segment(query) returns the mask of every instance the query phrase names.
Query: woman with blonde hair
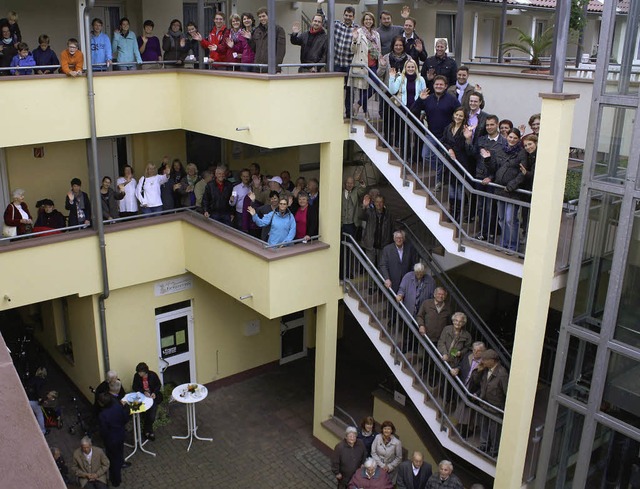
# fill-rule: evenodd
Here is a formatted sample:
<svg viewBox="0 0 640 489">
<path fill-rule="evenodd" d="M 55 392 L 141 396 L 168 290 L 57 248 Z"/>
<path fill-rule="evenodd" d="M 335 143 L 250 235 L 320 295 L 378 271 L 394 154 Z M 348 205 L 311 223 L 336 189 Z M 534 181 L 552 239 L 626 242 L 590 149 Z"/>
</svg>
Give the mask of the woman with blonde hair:
<svg viewBox="0 0 640 489">
<path fill-rule="evenodd" d="M 161 185 L 168 181 L 171 169 L 171 165 L 166 165 L 162 174 L 158 174 L 155 163 L 148 163 L 145 169 L 145 175 L 141 177 L 136 188 L 136 196 L 140 204 L 142 214 L 150 214 L 156 212 L 162 211 Z"/>
<path fill-rule="evenodd" d="M 375 16 L 370 12 L 364 12 L 362 16 L 362 27 L 353 31 L 353 37 L 352 50 L 354 54 L 350 71 L 350 76 L 348 80 L 348 86 L 359 89 L 360 92 L 359 101 L 353 104 L 352 113 L 354 117 L 358 114 L 361 106 L 365 114 L 367 114 L 367 103 L 373 91 L 366 79 L 367 72 L 367 67 L 375 73 L 378 67 L 378 60 L 381 55 L 381 48 L 380 35 L 375 29 Z M 353 75 L 365 76 L 365 78 L 355 77 Z"/>
<path fill-rule="evenodd" d="M 401 73 L 398 73 L 395 68 L 389 67 L 389 79 L 388 84 L 389 90 L 397 106 L 406 114 L 410 113 L 410 108 L 418 97 L 422 90 L 426 90 L 426 81 L 419 73 L 418 65 L 410 56 L 405 63 Z M 390 137 L 392 127 L 395 134 L 394 145 L 401 148 L 403 147 L 403 143 L 401 139 L 404 132 L 401 127 L 401 118 L 394 112 L 388 124 L 389 128 L 388 133 L 388 137 Z"/>
</svg>

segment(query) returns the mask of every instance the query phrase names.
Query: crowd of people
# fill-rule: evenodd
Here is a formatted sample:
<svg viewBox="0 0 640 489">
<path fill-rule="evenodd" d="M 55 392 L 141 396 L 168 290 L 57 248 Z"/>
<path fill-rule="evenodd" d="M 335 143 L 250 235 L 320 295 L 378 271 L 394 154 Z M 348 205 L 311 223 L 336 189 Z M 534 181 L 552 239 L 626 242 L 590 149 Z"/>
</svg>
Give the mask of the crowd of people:
<svg viewBox="0 0 640 489">
<path fill-rule="evenodd" d="M 102 178 L 100 190 L 101 218 L 107 222 L 140 214 L 145 215 L 183 208 L 194 208 L 208 218 L 233 227 L 274 246 L 296 241 L 308 242 L 318 237 L 319 228 L 319 183 L 317 179 L 300 177 L 293 183 L 289 170 L 284 170 L 278 175 L 262 175 L 260 165 L 256 162 L 234 174 L 224 165 L 212 167 L 199 174 L 197 165 L 190 163 L 184 166 L 180 159 L 164 157 L 158 168 L 153 162 L 146 165 L 144 175 L 137 180 L 131 165 L 124 165 L 122 175 L 113 180 L 109 175 Z M 25 189 L 14 189 L 12 199 L 4 214 L 3 238 L 25 238 L 32 233 L 53 234 L 68 226 L 90 226 L 92 217 L 91 198 L 82 189 L 82 181 L 74 177 L 70 183 L 70 189 L 65 198 L 66 217 L 56 209 L 52 199 L 46 198 L 37 202 L 37 215 L 35 221 L 25 201 Z"/>
<path fill-rule="evenodd" d="M 336 479 L 338 489 L 431 489 L 442 488 L 463 489 L 463 484 L 453 472 L 453 464 L 447 460 L 442 460 L 438 465 L 437 471 L 433 472 L 431 464 L 427 463 L 421 451 L 414 451 L 409 459 L 403 461 L 402 443 L 396 434 L 396 429 L 392 421 L 386 420 L 379 425 L 380 432 L 376 432 L 377 424 L 373 417 L 367 416 L 361 422 L 359 427 L 351 426 L 346 428 L 343 439 L 335 446 L 331 459 L 331 467 Z M 473 484 L 470 489 L 483 489 L 482 484 Z"/>
<path fill-rule="evenodd" d="M 420 334 L 432 344 L 442 364 L 452 375 L 457 376 L 471 394 L 487 402 L 494 408 L 504 409 L 508 382 L 508 373 L 500 363 L 497 353 L 493 350 L 487 350 L 483 342 L 475 342 L 466 328 L 467 317 L 464 313 L 452 310 L 447 291 L 444 287 L 438 286 L 423 264 L 415 248 L 407 239 L 404 230 L 394 230 L 394 217 L 385 204 L 384 196 L 374 187 L 367 192 L 360 173 L 345 178 L 342 197 L 341 230 L 359 242 L 371 264 L 377 269 L 384 280 L 384 284 L 415 320 Z M 466 437 L 476 429 L 476 422 L 480 431 L 480 443 L 478 448 L 492 456 L 497 455 L 500 424 L 485 422 L 471 416 L 470 411 L 461 402 L 454 416 L 461 434 Z M 370 281 L 369 294 L 375 293 L 375 285 Z M 408 357 L 413 357 L 415 352 L 405 351 Z"/>
</svg>

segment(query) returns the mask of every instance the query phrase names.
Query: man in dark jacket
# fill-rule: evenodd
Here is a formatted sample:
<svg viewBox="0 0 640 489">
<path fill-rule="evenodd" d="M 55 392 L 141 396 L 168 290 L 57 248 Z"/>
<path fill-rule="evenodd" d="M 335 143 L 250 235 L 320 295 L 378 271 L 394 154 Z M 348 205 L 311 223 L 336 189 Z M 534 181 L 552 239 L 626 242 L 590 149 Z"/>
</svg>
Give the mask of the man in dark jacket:
<svg viewBox="0 0 640 489">
<path fill-rule="evenodd" d="M 267 8 L 261 7 L 257 12 L 259 23 L 253 34 L 253 38 L 255 42 L 255 58 L 254 63 L 259 64 L 268 64 L 268 34 L 269 22 Z M 286 37 L 284 29 L 280 26 L 271 24 L 271 27 L 276 29 L 276 66 L 282 64 L 286 50 Z M 260 68 L 260 72 L 266 72 L 266 68 Z M 275 71 L 280 72 L 281 68 L 277 67 Z"/>
<path fill-rule="evenodd" d="M 326 31 L 322 28 L 323 20 L 322 15 L 316 14 L 313 18 L 309 32 L 300 33 L 300 27 L 299 23 L 294 23 L 290 39 L 292 44 L 301 46 L 300 57 L 301 64 L 309 64 L 316 63 L 326 64 L 327 50 L 327 41 L 328 37 Z M 320 66 L 316 67 L 300 67 L 298 72 L 313 72 L 324 71 L 325 67 Z"/>
<path fill-rule="evenodd" d="M 505 406 L 508 384 L 508 372 L 500 363 L 499 356 L 495 350 L 489 349 L 482 354 L 482 363 L 473 374 L 469 389 L 472 393 L 476 393 L 483 400 L 501 410 L 503 410 Z M 486 418 L 481 425 L 481 442 L 479 449 L 493 457 L 497 456 L 501 434 L 502 424 Z"/>
<path fill-rule="evenodd" d="M 331 468 L 338 482 L 338 489 L 346 489 L 353 475 L 357 469 L 361 467 L 365 460 L 366 456 L 366 449 L 362 440 L 357 439 L 357 429 L 351 425 L 345 431 L 345 438 L 336 445 L 331 458 Z"/>
<path fill-rule="evenodd" d="M 215 178 L 210 182 L 206 186 L 202 202 L 205 217 L 208 217 L 224 224 L 231 225 L 232 204 L 230 204 L 233 188 L 232 184 L 225 179 L 226 175 L 226 170 L 223 166 L 215 169 Z"/>
<path fill-rule="evenodd" d="M 418 259 L 417 253 L 411 244 L 405 241 L 405 233 L 401 229 L 393 233 L 393 242 L 384 247 L 379 268 L 381 273 L 385 280 L 385 286 L 397 292 L 403 277 L 412 270 Z"/>
<path fill-rule="evenodd" d="M 432 468 L 429 463 L 425 463 L 422 453 L 418 451 L 415 451 L 412 456 L 411 460 L 406 460 L 399 465 L 397 471 L 397 489 L 425 489 L 428 480 L 432 473 Z"/>
<path fill-rule="evenodd" d="M 379 195 L 375 198 L 373 209 L 369 205 L 371 202 L 369 195 L 365 195 L 358 216 L 365 224 L 365 228 L 362 239 L 362 244 L 367 256 L 374 266 L 378 267 L 381 261 L 382 251 L 385 246 L 392 242 L 393 220 L 391 213 L 384 205 L 384 197 Z"/>
<path fill-rule="evenodd" d="M 124 464 L 124 450 L 125 428 L 129 418 L 129 414 L 128 409 L 119 402 L 116 397 L 109 392 L 103 392 L 98 397 L 98 402 L 102 409 L 99 415 L 99 419 L 100 433 L 104 442 L 106 454 L 110 462 L 109 469 L 109 479 L 113 487 L 118 487 L 121 482 L 121 470 Z M 117 392 L 122 388 L 120 381 L 116 380 L 113 385 L 113 389 Z"/>
<path fill-rule="evenodd" d="M 455 85 L 457 77 L 457 64 L 455 60 L 447 56 L 447 39 L 436 39 L 435 51 L 435 55 L 427 59 L 422 68 L 421 73 L 427 84 L 427 88 L 432 91 L 436 76 L 440 75 L 445 77 L 447 81 L 447 85 Z"/>
<path fill-rule="evenodd" d="M 433 91 L 429 92 L 426 90 L 421 92 L 419 98 L 411 105 L 411 110 L 418 118 L 423 110 L 426 115 L 426 126 L 435 139 L 440 140 L 446 127 L 451 123 L 453 114 L 456 108 L 460 106 L 460 103 L 456 97 L 446 92 L 447 88 L 447 78 L 441 75 L 437 75 L 433 81 Z M 442 180 L 443 164 L 437 160 L 437 155 L 426 145 L 424 145 L 421 152 L 422 159 L 429 163 L 430 167 L 436 169 L 436 190 L 440 189 L 442 185 Z M 437 145 L 437 141 L 433 141 L 434 146 Z"/>
</svg>

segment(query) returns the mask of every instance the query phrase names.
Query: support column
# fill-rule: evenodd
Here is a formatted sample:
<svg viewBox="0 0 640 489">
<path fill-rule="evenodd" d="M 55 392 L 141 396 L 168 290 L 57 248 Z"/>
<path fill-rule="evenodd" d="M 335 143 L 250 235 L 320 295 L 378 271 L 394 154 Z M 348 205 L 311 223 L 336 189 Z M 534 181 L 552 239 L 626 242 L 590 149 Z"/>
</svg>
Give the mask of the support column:
<svg viewBox="0 0 640 489">
<path fill-rule="evenodd" d="M 331 264 L 320 279 L 326 281 L 327 302 L 317 308 L 314 404 L 313 435 L 323 443 L 332 448 L 339 440 L 331 433 L 322 427 L 321 423 L 327 420 L 334 413 L 338 311 L 338 302 L 342 295 L 342 290 L 339 285 L 340 215 L 343 157 L 343 141 L 339 140 L 331 143 L 321 143 L 320 148 L 320 193 L 319 230 L 322 241 L 331 245 L 327 252 L 331 254 L 327 263 Z"/>
<path fill-rule="evenodd" d="M 542 101 L 541 119 L 545 121 L 541 128 L 536 164 L 529 229 L 545 232 L 532 232 L 528 235 L 516 328 L 516 333 L 511 365 L 509 388 L 507 395 L 494 489 L 511 489 L 521 487 L 526 454 L 536 393 L 554 270 L 561 219 L 561 211 L 571 134 L 567 129 L 573 127 L 574 107 L 578 94 L 540 94 Z"/>
</svg>

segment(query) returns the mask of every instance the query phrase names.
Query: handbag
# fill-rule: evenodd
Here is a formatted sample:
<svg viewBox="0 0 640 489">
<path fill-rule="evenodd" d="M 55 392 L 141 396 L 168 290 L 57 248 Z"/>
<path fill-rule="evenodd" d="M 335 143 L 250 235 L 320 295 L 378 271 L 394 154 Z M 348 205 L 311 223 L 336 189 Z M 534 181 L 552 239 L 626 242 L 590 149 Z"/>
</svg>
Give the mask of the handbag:
<svg viewBox="0 0 640 489">
<path fill-rule="evenodd" d="M 2 232 L 2 236 L 5 237 L 16 237 L 17 235 L 17 227 L 15 226 L 9 226 L 5 224 L 3 226 Z"/>
</svg>

